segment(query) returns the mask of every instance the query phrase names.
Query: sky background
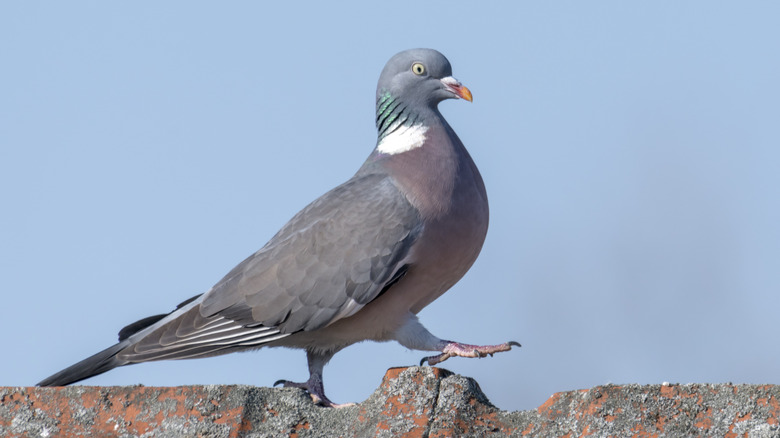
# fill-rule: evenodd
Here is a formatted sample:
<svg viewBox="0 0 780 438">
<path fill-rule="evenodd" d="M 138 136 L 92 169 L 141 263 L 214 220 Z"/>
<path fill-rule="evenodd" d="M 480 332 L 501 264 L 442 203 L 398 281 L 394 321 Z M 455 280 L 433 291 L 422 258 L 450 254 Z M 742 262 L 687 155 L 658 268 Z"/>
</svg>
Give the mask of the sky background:
<svg viewBox="0 0 780 438">
<path fill-rule="evenodd" d="M 0 264 L 2 295 L 0 386 L 27 386 L 114 343 L 119 328 L 143 317 L 167 312 L 184 299 L 205 291 L 240 261 L 261 247 L 293 214 L 325 191 L 351 177 L 375 145 L 374 94 L 379 73 L 391 55 L 410 47 L 434 47 L 449 57 L 456 77 L 472 90 L 475 102 L 447 101 L 439 107 L 472 154 L 484 177 L 491 204 L 490 230 L 480 258 L 462 281 L 420 313 L 421 320 L 436 336 L 471 343 L 522 342 L 523 348 L 482 360 L 453 358 L 441 366 L 476 379 L 491 401 L 502 409 L 535 409 L 553 393 L 609 383 L 780 383 L 779 312 L 780 302 L 780 6 L 775 2 L 438 2 L 355 2 L 343 7 L 319 3 L 183 2 L 3 2 L 0 9 Z M 208 359 L 152 363 L 120 368 L 83 382 L 92 385 L 272 384 L 277 379 L 304 380 L 308 375 L 303 351 L 269 349 Z M 427 353 L 407 350 L 396 343 L 362 343 L 340 352 L 325 369 L 325 390 L 335 402 L 363 401 L 375 390 L 388 367 L 414 365 Z"/>
</svg>

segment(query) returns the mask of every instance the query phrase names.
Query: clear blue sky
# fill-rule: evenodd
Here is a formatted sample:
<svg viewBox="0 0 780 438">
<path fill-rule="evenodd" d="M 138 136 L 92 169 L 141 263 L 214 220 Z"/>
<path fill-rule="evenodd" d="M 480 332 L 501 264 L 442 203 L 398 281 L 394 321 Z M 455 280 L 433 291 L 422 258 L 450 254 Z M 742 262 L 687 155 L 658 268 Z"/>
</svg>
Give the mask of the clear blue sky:
<svg viewBox="0 0 780 438">
<path fill-rule="evenodd" d="M 177 303 L 209 288 L 237 263 L 263 245 L 295 212 L 328 189 L 350 177 L 375 145 L 374 98 L 376 80 L 388 57 L 412 46 L 437 48 L 451 60 L 455 75 L 474 92 L 474 103 L 447 101 L 440 108 L 474 156 L 486 182 L 491 204 L 491 227 L 481 257 L 463 280 L 419 315 L 437 336 L 473 343 L 522 342 L 522 349 L 480 360 L 451 358 L 443 367 L 477 379 L 489 398 L 503 409 L 531 409 L 555 392 L 609 383 L 714 382 L 779 383 L 780 235 L 780 8 L 776 2 L 481 2 L 355 2 L 351 5 L 241 2 L 184 2 L 158 3 L 4 2 L 0 7 L 0 270 L 3 283 L 1 386 L 28 385 L 114 343 L 119 328 L 142 317 L 171 310 Z M 93 385 L 232 383 L 269 385 L 278 379 L 304 380 L 307 375 L 303 352 L 268 349 L 211 359 L 145 364 L 121 368 L 85 382 Z M 363 344 L 341 351 L 325 370 L 326 391 L 335 402 L 362 401 L 377 387 L 387 367 L 416 364 L 423 355 L 396 344 Z"/>
</svg>

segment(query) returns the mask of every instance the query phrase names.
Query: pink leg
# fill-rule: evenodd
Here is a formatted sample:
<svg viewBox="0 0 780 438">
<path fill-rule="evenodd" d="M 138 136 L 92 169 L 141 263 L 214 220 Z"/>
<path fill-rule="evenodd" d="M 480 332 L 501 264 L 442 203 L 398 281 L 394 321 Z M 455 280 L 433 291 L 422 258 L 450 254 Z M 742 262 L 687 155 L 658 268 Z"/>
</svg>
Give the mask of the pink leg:
<svg viewBox="0 0 780 438">
<path fill-rule="evenodd" d="M 444 340 L 433 335 L 421 324 L 415 315 L 410 314 L 406 321 L 394 334 L 394 338 L 402 345 L 410 349 L 441 352 L 440 354 L 422 358 L 420 365 L 426 362 L 432 366 L 442 362 L 451 357 L 455 356 L 477 358 L 491 356 L 495 353 L 509 351 L 513 346 L 520 347 L 519 343 L 512 341 L 496 345 L 473 345 Z"/>
<path fill-rule="evenodd" d="M 481 358 L 489 355 L 491 356 L 495 353 L 509 351 L 513 346 L 521 347 L 519 343 L 512 341 L 502 344 L 481 346 L 477 345 L 465 344 L 449 341 L 442 341 L 441 350 L 441 354 L 425 357 L 421 360 L 420 365 L 426 362 L 432 366 L 442 362 L 451 357 L 460 356 L 458 357 Z"/>
</svg>

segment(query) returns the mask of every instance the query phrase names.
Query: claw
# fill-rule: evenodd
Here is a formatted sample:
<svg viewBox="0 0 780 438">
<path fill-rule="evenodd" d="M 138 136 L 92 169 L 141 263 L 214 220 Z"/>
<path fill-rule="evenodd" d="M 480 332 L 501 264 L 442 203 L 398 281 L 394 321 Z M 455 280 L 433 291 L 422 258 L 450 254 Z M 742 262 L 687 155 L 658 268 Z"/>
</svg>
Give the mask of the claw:
<svg viewBox="0 0 780 438">
<path fill-rule="evenodd" d="M 420 361 L 419 365 L 422 366 L 427 361 L 429 366 L 433 366 L 445 360 L 448 356 L 443 359 L 442 358 L 445 354 L 438 354 L 440 355 L 429 356 L 423 357 Z"/>
<path fill-rule="evenodd" d="M 521 344 L 515 341 L 510 341 L 506 343 L 510 346 L 522 347 Z"/>
<path fill-rule="evenodd" d="M 326 407 L 338 408 L 352 406 L 355 404 L 353 403 L 340 404 L 334 403 L 325 396 L 321 381 L 315 379 L 311 379 L 305 382 L 295 382 L 283 379 L 275 381 L 273 386 L 283 385 L 286 388 L 298 388 L 303 389 L 308 392 L 311 398 L 314 403 Z"/>
</svg>

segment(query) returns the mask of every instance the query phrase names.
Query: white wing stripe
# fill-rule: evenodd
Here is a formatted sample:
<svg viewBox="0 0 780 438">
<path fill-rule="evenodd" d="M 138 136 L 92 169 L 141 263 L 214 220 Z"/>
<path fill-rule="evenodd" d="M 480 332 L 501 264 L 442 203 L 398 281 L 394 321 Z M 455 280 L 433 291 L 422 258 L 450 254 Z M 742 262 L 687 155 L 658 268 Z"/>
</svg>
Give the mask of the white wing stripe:
<svg viewBox="0 0 780 438">
<path fill-rule="evenodd" d="M 198 345 L 202 344 L 215 345 L 228 345 L 249 340 L 272 336 L 279 333 L 279 329 L 273 329 L 265 327 L 248 331 L 239 325 L 226 330 L 212 331 L 191 337 L 180 339 L 173 343 L 169 344 L 170 347 L 183 347 L 191 345 Z M 217 337 L 210 337 L 215 334 L 223 332 L 234 332 L 223 336 Z M 196 340 L 196 338 L 205 338 L 206 339 Z"/>
<path fill-rule="evenodd" d="M 190 335 L 179 338 L 167 345 L 174 345 L 182 343 L 187 343 L 192 340 L 213 335 L 220 333 L 225 333 L 233 331 L 239 331 L 238 335 L 245 333 L 250 333 L 242 326 L 232 323 L 231 325 L 225 328 L 218 330 L 210 329 L 212 330 L 199 331 Z M 251 330 L 251 333 L 259 333 L 267 331 L 276 330 L 268 327 L 263 327 Z"/>
</svg>

